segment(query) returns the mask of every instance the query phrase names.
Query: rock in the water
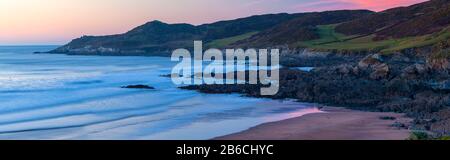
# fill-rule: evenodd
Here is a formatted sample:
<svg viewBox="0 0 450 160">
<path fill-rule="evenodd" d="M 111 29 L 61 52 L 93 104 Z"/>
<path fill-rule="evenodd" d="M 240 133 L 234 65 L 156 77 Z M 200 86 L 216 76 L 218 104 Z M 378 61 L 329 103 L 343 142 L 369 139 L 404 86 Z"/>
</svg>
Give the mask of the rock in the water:
<svg viewBox="0 0 450 160">
<path fill-rule="evenodd" d="M 146 85 L 127 85 L 129 86 L 124 86 L 121 88 L 136 89 L 154 89 L 156 88 Z"/>
<path fill-rule="evenodd" d="M 378 117 L 382 120 L 396 120 L 396 117 L 387 116 Z"/>
</svg>

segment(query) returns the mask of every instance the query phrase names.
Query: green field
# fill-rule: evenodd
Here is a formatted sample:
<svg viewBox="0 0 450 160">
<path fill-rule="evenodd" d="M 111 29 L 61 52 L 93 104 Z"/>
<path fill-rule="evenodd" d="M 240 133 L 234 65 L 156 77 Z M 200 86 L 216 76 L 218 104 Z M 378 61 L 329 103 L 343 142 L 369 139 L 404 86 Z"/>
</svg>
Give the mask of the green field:
<svg viewBox="0 0 450 160">
<path fill-rule="evenodd" d="M 243 40 L 249 38 L 254 35 L 258 33 L 259 32 L 249 32 L 244 34 L 232 37 L 224 38 L 225 39 L 220 39 L 212 41 L 211 42 L 206 44 L 207 47 L 210 48 L 223 48 L 227 46 L 240 40 Z"/>
<path fill-rule="evenodd" d="M 335 28 L 337 25 L 338 24 L 334 24 L 332 25 L 321 25 L 317 26 L 317 31 L 316 31 L 320 38 L 318 39 L 313 40 L 309 41 L 305 41 L 297 43 L 296 45 L 301 46 L 312 46 L 324 44 L 328 43 L 339 42 L 343 41 L 346 39 L 351 38 L 351 36 L 346 36 L 346 35 L 335 32 Z"/>
<path fill-rule="evenodd" d="M 377 41 L 372 40 L 376 36 L 372 35 L 363 37 L 351 36 L 346 36 L 342 34 L 336 33 L 334 29 L 336 25 L 325 25 L 323 26 L 317 26 L 317 34 L 321 36 L 319 39 L 308 41 L 298 42 L 293 46 L 298 47 L 305 47 L 320 50 L 336 50 L 359 51 L 375 51 L 383 53 L 390 53 L 398 51 L 409 48 L 421 47 L 434 44 L 440 41 L 445 40 L 450 38 L 450 28 L 446 28 L 440 32 L 423 36 L 402 38 L 400 39 L 392 39 Z"/>
</svg>

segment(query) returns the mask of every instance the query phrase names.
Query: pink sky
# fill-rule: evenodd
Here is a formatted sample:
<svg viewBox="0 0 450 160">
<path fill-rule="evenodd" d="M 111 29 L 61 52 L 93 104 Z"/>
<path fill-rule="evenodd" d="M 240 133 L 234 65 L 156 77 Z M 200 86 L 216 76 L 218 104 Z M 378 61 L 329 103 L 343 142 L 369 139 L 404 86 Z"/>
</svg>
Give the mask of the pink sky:
<svg viewBox="0 0 450 160">
<path fill-rule="evenodd" d="M 427 0 L 244 0 L 125 0 L 0 0 L 0 45 L 45 44 L 63 44 L 75 38 L 85 35 L 101 35 L 122 33 L 151 20 L 159 20 L 170 23 L 188 23 L 197 24 L 210 23 L 219 20 L 231 19 L 259 14 L 288 12 L 289 13 L 345 9 L 367 9 L 378 11 L 398 6 L 405 6 L 425 1 Z"/>
</svg>

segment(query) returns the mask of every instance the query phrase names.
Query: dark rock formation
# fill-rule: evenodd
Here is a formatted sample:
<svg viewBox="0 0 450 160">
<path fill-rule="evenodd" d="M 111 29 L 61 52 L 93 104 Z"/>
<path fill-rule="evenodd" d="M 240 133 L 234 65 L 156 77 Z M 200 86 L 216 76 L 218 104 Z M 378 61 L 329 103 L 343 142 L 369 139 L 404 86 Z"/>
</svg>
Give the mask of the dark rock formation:
<svg viewBox="0 0 450 160">
<path fill-rule="evenodd" d="M 135 89 L 154 89 L 156 88 L 146 85 L 127 85 L 129 86 L 124 86 L 120 88 Z"/>
<path fill-rule="evenodd" d="M 416 119 L 413 125 L 416 129 L 422 129 L 431 131 L 437 135 L 441 135 L 450 134 L 450 113 L 450 94 L 449 90 L 450 82 L 450 76 L 443 70 L 432 69 L 432 64 L 427 63 L 423 64 L 417 63 L 422 61 L 397 55 L 381 56 L 377 54 L 371 54 L 366 56 L 358 61 L 334 65 L 327 65 L 319 67 L 309 72 L 305 72 L 297 70 L 284 69 L 280 70 L 280 90 L 275 96 L 268 96 L 268 98 L 281 99 L 287 98 L 294 99 L 304 102 L 309 102 L 350 107 L 356 109 L 375 111 L 402 112 Z M 210 93 L 240 93 L 254 97 L 261 97 L 259 88 L 263 85 L 201 85 L 182 87 L 185 89 L 197 90 L 201 92 Z M 359 58 L 349 58 L 354 60 Z"/>
</svg>

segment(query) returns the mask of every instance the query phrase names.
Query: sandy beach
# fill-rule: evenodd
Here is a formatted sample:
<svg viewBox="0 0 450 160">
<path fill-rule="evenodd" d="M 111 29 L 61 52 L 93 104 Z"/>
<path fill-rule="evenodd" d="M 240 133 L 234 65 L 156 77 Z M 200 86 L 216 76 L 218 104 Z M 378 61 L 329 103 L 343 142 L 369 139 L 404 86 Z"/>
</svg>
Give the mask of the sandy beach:
<svg viewBox="0 0 450 160">
<path fill-rule="evenodd" d="M 326 107 L 322 109 L 324 113 L 315 113 L 281 121 L 263 124 L 249 129 L 242 132 L 216 138 L 219 140 L 404 140 L 408 138 L 410 134 L 410 131 L 406 129 L 401 129 L 392 125 L 397 122 L 405 124 L 409 124 L 411 120 L 402 114 L 382 112 L 371 112 L 357 111 L 343 108 L 331 107 Z M 395 119 L 383 119 L 379 117 L 395 117 Z"/>
</svg>

